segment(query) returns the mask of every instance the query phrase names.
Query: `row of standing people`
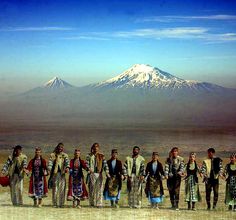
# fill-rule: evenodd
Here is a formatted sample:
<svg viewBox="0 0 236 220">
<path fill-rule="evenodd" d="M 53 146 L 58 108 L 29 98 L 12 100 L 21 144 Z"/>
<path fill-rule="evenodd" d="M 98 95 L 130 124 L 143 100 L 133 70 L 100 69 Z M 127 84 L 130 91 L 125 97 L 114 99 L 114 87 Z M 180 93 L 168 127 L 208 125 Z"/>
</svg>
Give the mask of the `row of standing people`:
<svg viewBox="0 0 236 220">
<path fill-rule="evenodd" d="M 158 209 L 158 203 L 163 202 L 164 194 L 162 179 L 167 179 L 167 185 L 169 192 L 172 208 L 178 210 L 179 208 L 179 196 L 180 192 L 181 178 L 184 177 L 185 181 L 185 200 L 188 204 L 188 209 L 196 210 L 195 203 L 201 200 L 198 183 L 198 173 L 203 177 L 205 184 L 207 209 L 211 209 L 210 198 L 212 188 L 214 193 L 213 206 L 213 210 L 215 208 L 218 200 L 219 176 L 223 178 L 227 177 L 226 192 L 225 202 L 229 207 L 229 209 L 236 209 L 236 155 L 232 154 L 230 158 L 230 163 L 223 169 L 222 161 L 219 157 L 215 157 L 215 151 L 212 147 L 207 150 L 208 158 L 204 160 L 201 167 L 197 166 L 195 153 L 190 154 L 188 163 L 184 165 L 184 159 L 178 155 L 178 148 L 173 148 L 165 163 L 164 168 L 159 160 L 159 156 L 157 152 L 153 152 L 152 159 L 145 168 L 145 160 L 140 154 L 140 147 L 134 146 L 132 156 L 127 156 L 124 164 L 117 158 L 118 154 L 117 150 L 113 149 L 111 153 L 111 159 L 106 161 L 104 156 L 99 150 L 99 144 L 95 143 L 91 148 L 91 152 L 87 156 L 85 161 L 80 158 L 80 149 L 75 149 L 74 158 L 70 160 L 64 150 L 63 144 L 59 143 L 51 155 L 47 164 L 45 159 L 42 158 L 40 148 L 36 148 L 34 157 L 27 166 L 27 157 L 21 153 L 22 149 L 19 145 L 15 147 L 11 156 L 9 156 L 2 170 L 1 175 L 8 175 L 10 178 L 10 186 L 11 198 L 13 205 L 22 205 L 23 201 L 22 197 L 24 173 L 28 174 L 32 172 L 30 179 L 29 190 L 29 196 L 33 198 L 35 206 L 41 206 L 43 197 L 47 197 L 48 188 L 52 188 L 52 202 L 54 207 L 63 207 L 66 195 L 66 173 L 70 173 L 67 199 L 73 201 L 73 207 L 81 208 L 79 200 L 89 198 L 90 206 L 102 207 L 103 203 L 103 198 L 111 201 L 111 206 L 119 207 L 118 202 L 120 198 L 120 194 L 123 180 L 127 179 L 128 206 L 132 208 L 140 208 L 141 204 L 143 183 L 146 182 L 145 192 L 151 204 L 151 207 Z M 87 192 L 83 174 L 83 169 L 88 172 L 86 182 L 88 185 L 89 192 Z M 105 188 L 103 185 L 103 170 L 106 174 Z M 48 185 L 45 177 L 49 174 Z"/>
</svg>

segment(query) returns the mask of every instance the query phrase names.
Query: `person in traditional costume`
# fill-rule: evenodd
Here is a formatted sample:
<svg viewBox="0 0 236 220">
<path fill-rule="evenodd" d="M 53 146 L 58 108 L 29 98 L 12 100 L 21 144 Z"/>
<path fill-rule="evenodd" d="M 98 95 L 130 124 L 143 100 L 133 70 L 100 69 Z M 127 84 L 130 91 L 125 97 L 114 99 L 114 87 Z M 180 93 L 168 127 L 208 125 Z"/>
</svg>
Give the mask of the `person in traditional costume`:
<svg viewBox="0 0 236 220">
<path fill-rule="evenodd" d="M 144 165 L 145 160 L 140 154 L 139 156 L 140 150 L 139 146 L 134 146 L 133 149 L 133 154 L 130 158 L 130 156 L 126 157 L 126 160 L 124 164 L 124 173 L 125 179 L 127 176 L 127 184 L 128 200 L 128 204 L 130 208 L 141 208 L 142 193 L 143 189 L 142 185 L 145 177 L 145 163 Z"/>
<path fill-rule="evenodd" d="M 121 161 L 117 159 L 118 153 L 117 149 L 113 149 L 111 152 L 111 159 L 107 161 L 108 166 L 109 170 L 110 177 L 107 177 L 104 190 L 104 199 L 106 200 L 110 200 L 112 208 L 113 207 L 119 208 L 118 202 L 120 198 L 120 194 L 122 185 L 123 174 L 122 176 L 123 169 L 122 168 L 122 163 Z"/>
<path fill-rule="evenodd" d="M 70 162 L 68 156 L 64 151 L 64 147 L 63 143 L 59 143 L 56 147 L 53 153 L 51 153 L 48 164 L 48 169 L 50 173 L 50 176 L 48 182 L 48 188 L 53 190 L 52 191 L 52 202 L 54 207 L 63 207 L 65 202 L 66 182 L 66 178 L 65 174 L 69 172 Z"/>
<path fill-rule="evenodd" d="M 232 154 L 230 157 L 230 163 L 227 164 L 224 171 L 224 175 L 226 178 L 226 189 L 225 200 L 225 204 L 228 205 L 228 209 L 236 211 L 236 153 L 232 153 Z"/>
<path fill-rule="evenodd" d="M 203 161 L 201 169 L 201 172 L 204 178 L 206 195 L 207 210 L 210 210 L 211 208 L 211 201 L 210 203 L 211 194 L 212 188 L 214 193 L 213 205 L 213 209 L 215 209 L 217 204 L 218 199 L 219 183 L 219 176 L 223 177 L 223 169 L 222 160 L 218 157 L 215 156 L 215 149 L 213 148 L 209 148 L 207 152 L 208 156 L 208 158 Z"/>
<path fill-rule="evenodd" d="M 199 189 L 198 181 L 198 177 L 197 174 L 200 173 L 200 170 L 196 162 L 196 153 L 192 152 L 191 152 L 189 156 L 189 160 L 186 166 L 186 174 L 187 174 L 185 178 L 185 200 L 188 204 L 188 210 L 191 210 L 196 211 L 195 203 L 201 201 L 201 197 Z"/>
<path fill-rule="evenodd" d="M 1 174 L 9 176 L 10 182 L 10 191 L 12 204 L 15 206 L 23 205 L 23 184 L 24 174 L 27 173 L 27 156 L 22 153 L 22 146 L 18 145 L 13 148 L 13 153 L 8 158 L 2 169 Z"/>
<path fill-rule="evenodd" d="M 83 169 L 87 171 L 89 170 L 87 166 L 85 161 L 80 158 L 80 155 L 81 153 L 79 149 L 75 149 L 74 154 L 74 158 L 70 160 L 70 169 L 69 184 L 67 198 L 68 201 L 73 201 L 73 208 L 81 208 L 80 203 L 80 201 L 85 199 L 88 198 L 88 195 L 84 181 Z"/>
<path fill-rule="evenodd" d="M 89 169 L 89 171 L 87 176 L 87 180 L 89 191 L 89 202 L 90 206 L 94 206 L 98 208 L 102 208 L 103 204 L 103 177 L 102 173 L 103 171 L 106 173 L 107 177 L 110 177 L 109 173 L 109 169 L 107 163 L 103 154 L 99 152 L 99 145 L 98 143 L 94 143 L 91 148 L 91 152 L 87 155 L 86 162 Z"/>
<path fill-rule="evenodd" d="M 151 204 L 151 207 L 157 209 L 159 209 L 158 204 L 159 203 L 163 202 L 164 191 L 163 188 L 162 180 L 164 177 L 164 172 L 162 164 L 159 161 L 159 157 L 158 152 L 153 152 L 152 156 L 152 160 L 147 164 L 146 169 L 146 185 L 145 192 Z"/>
<path fill-rule="evenodd" d="M 174 147 L 170 152 L 168 157 L 165 163 L 165 176 L 167 180 L 167 185 L 169 192 L 170 199 L 172 207 L 172 209 L 179 210 L 179 200 L 181 181 L 181 177 L 184 176 L 184 159 L 180 156 L 179 155 L 179 149 L 176 147 Z"/>
<path fill-rule="evenodd" d="M 46 160 L 42 158 L 42 153 L 41 148 L 37 147 L 35 150 L 35 155 L 33 159 L 31 160 L 30 161 L 27 168 L 27 172 L 32 172 L 30 179 L 29 186 L 29 197 L 31 197 L 34 201 L 34 206 L 41 207 L 42 205 L 42 201 L 43 197 L 47 197 L 48 193 L 48 189 L 47 185 L 46 176 L 48 175 L 47 168 Z"/>
</svg>

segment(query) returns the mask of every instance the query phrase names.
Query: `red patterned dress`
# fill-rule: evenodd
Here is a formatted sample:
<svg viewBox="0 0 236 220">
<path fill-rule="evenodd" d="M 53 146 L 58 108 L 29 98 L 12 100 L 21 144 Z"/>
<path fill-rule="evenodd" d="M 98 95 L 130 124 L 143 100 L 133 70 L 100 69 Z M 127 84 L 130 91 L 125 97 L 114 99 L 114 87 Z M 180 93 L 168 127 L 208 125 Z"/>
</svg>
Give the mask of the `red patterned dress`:
<svg viewBox="0 0 236 220">
<path fill-rule="evenodd" d="M 72 201 L 77 200 L 85 199 L 89 196 L 88 195 L 85 184 L 84 183 L 84 176 L 82 171 L 83 169 L 88 170 L 88 168 L 85 162 L 79 158 L 80 159 L 74 159 L 70 160 L 70 168 L 69 185 L 67 199 L 68 200 Z"/>
<path fill-rule="evenodd" d="M 35 199 L 42 199 L 42 198 L 47 196 L 48 192 L 48 189 L 46 180 L 46 176 L 44 175 L 44 171 L 47 170 L 46 162 L 47 161 L 42 158 L 33 158 L 29 163 L 27 169 L 28 170 L 32 172 L 32 174 L 30 178 L 29 187 L 29 197 L 31 197 Z"/>
</svg>

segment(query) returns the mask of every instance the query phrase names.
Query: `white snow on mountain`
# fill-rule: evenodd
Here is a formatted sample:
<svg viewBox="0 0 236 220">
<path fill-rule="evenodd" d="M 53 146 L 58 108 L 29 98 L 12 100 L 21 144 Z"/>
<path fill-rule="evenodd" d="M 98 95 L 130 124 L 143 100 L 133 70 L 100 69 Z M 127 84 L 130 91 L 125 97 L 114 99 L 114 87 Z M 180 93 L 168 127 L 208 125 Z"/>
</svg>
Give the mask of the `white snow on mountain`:
<svg viewBox="0 0 236 220">
<path fill-rule="evenodd" d="M 105 81 L 92 85 L 92 87 L 97 88 L 121 89 L 137 88 L 144 89 L 169 89 L 167 90 L 185 89 L 211 91 L 215 89 L 222 89 L 224 88 L 213 84 L 203 82 L 199 82 L 191 80 L 186 80 L 179 78 L 152 66 L 143 64 L 136 64 L 121 74 L 115 77 Z"/>
<path fill-rule="evenodd" d="M 45 83 L 43 87 L 45 88 L 52 89 L 63 89 L 73 87 L 73 86 L 61 79 L 57 77 L 54 77 L 54 78 Z"/>
</svg>

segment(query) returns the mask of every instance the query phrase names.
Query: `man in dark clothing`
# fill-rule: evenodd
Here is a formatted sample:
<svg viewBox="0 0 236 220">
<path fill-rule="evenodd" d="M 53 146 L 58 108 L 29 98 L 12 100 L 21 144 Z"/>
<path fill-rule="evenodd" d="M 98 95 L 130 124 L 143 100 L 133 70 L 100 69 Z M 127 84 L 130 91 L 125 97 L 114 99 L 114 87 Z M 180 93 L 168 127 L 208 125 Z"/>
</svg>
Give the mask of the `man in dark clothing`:
<svg viewBox="0 0 236 220">
<path fill-rule="evenodd" d="M 203 164 L 201 170 L 201 174 L 203 175 L 205 184 L 206 195 L 207 209 L 210 210 L 211 208 L 210 198 L 212 189 L 213 189 L 214 195 L 213 206 L 213 210 L 214 208 L 215 210 L 218 199 L 219 181 L 219 176 L 223 177 L 223 168 L 222 161 L 219 157 L 215 157 L 215 149 L 213 148 L 209 148 L 207 152 L 208 153 L 208 157 L 207 159 L 203 161 Z"/>
<path fill-rule="evenodd" d="M 184 168 L 184 159 L 178 155 L 179 153 L 179 151 L 177 147 L 173 147 L 171 151 L 169 156 L 166 161 L 165 166 L 165 176 L 167 180 L 167 185 L 169 192 L 172 208 L 173 209 L 179 210 L 179 199 L 181 180 L 181 176 L 183 176 Z"/>
</svg>

